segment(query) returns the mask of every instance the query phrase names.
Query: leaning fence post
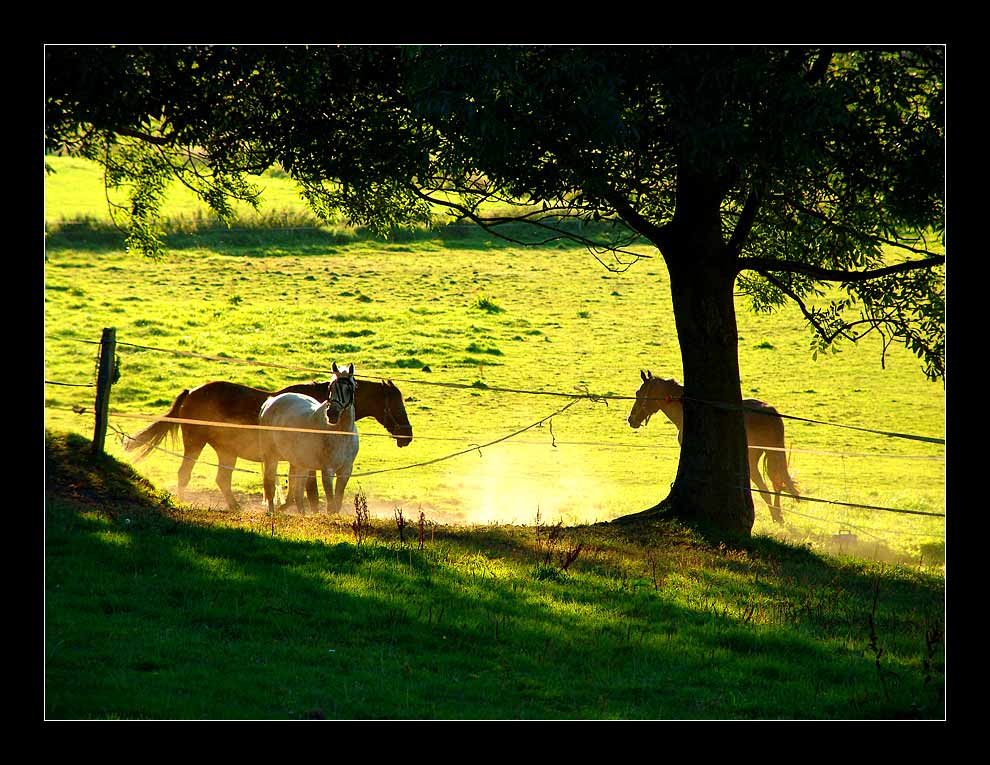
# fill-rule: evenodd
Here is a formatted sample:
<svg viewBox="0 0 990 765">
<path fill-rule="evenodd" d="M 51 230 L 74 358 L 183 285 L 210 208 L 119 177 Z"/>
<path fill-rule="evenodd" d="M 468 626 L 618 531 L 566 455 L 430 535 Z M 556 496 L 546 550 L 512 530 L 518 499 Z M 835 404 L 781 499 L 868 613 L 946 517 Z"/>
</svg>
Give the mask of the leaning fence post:
<svg viewBox="0 0 990 765">
<path fill-rule="evenodd" d="M 94 454 L 98 454 L 104 451 L 105 438 L 107 426 L 110 392 L 114 377 L 115 349 L 115 328 L 104 328 L 102 332 L 95 407 L 95 424 L 92 448 Z"/>
</svg>

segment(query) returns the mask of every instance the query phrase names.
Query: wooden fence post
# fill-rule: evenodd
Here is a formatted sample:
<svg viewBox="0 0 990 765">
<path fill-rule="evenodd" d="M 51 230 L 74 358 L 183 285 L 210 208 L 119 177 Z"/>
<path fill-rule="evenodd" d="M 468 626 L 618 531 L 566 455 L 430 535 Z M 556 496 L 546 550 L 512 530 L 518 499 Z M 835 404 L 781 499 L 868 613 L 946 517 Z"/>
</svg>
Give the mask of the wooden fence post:
<svg viewBox="0 0 990 765">
<path fill-rule="evenodd" d="M 95 424 L 92 448 L 94 454 L 103 453 L 107 426 L 110 392 L 114 379 L 115 355 L 115 328 L 104 328 L 102 332 L 95 407 Z"/>
</svg>

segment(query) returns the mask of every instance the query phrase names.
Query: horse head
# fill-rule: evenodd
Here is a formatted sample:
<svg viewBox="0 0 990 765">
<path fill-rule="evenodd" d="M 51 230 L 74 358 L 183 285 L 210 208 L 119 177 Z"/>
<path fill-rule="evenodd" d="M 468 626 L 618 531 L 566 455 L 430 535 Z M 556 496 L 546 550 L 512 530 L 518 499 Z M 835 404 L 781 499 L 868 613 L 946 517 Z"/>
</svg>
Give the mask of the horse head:
<svg viewBox="0 0 990 765">
<path fill-rule="evenodd" d="M 639 428 L 644 422 L 648 423 L 649 419 L 659 408 L 658 402 L 653 401 L 649 391 L 653 377 L 652 372 L 641 370 L 642 383 L 636 393 L 636 399 L 627 418 L 629 425 L 635 429 Z"/>
<path fill-rule="evenodd" d="M 357 383 L 354 377 L 354 366 L 352 362 L 345 370 L 341 370 L 334 361 L 332 365 L 333 376 L 329 384 L 327 414 L 328 424 L 337 425 L 344 411 L 354 405 L 355 391 Z"/>
<path fill-rule="evenodd" d="M 382 424 L 390 433 L 395 438 L 397 446 L 401 448 L 409 445 L 413 437 L 413 431 L 406 412 L 401 392 L 390 379 L 382 383 L 383 389 L 383 401 Z"/>
<path fill-rule="evenodd" d="M 675 380 L 654 376 L 650 370 L 641 371 L 642 383 L 636 394 L 636 400 L 627 419 L 630 426 L 635 429 L 649 422 L 650 418 L 661 409 L 661 403 L 665 400 L 669 400 L 675 397 L 679 398 L 682 391 L 681 387 Z"/>
</svg>

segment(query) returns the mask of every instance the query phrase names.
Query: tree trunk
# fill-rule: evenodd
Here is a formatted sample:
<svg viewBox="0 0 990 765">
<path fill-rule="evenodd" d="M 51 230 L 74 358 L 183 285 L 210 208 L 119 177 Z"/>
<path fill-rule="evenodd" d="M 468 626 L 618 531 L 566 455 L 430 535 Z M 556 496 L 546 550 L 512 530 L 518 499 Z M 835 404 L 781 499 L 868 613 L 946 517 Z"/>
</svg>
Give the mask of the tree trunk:
<svg viewBox="0 0 990 765">
<path fill-rule="evenodd" d="M 696 526 L 708 534 L 725 539 L 750 536 L 755 517 L 752 495 L 749 489 L 749 470 L 738 361 L 738 336 L 733 295 L 736 272 L 736 254 L 723 241 L 719 209 L 723 186 L 717 178 L 682 175 L 678 178 L 677 212 L 658 243 L 668 267 L 674 315 L 681 353 L 684 381 L 682 445 L 676 479 L 667 498 L 641 515 L 650 516 L 662 512 Z"/>
<path fill-rule="evenodd" d="M 733 299 L 734 271 L 726 273 L 720 269 L 697 268 L 697 260 L 692 268 L 671 268 L 671 289 L 684 375 L 684 418 L 681 449 L 677 475 L 669 496 L 659 505 L 674 516 L 714 533 L 732 536 L 750 536 L 755 517 L 749 478 L 746 435 L 742 410 L 738 356 L 738 338 Z"/>
</svg>

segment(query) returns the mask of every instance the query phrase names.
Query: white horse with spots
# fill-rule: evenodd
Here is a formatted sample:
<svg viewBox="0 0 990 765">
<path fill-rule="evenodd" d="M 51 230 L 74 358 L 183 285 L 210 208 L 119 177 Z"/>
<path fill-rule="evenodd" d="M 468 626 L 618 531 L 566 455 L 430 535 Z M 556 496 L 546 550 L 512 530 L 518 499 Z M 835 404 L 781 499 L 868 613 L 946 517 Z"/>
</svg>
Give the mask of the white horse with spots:
<svg viewBox="0 0 990 765">
<path fill-rule="evenodd" d="M 321 402 L 305 394 L 285 393 L 267 399 L 260 410 L 259 421 L 261 425 L 273 428 L 297 428 L 308 432 L 295 432 L 287 430 L 261 430 L 261 443 L 264 491 L 270 513 L 274 513 L 277 468 L 279 461 L 289 462 L 289 497 L 295 499 L 297 507 L 304 513 L 305 477 L 312 471 L 320 470 L 329 513 L 340 513 L 345 487 L 350 477 L 359 446 L 354 405 L 356 385 L 353 363 L 341 371 L 334 362 L 327 401 Z"/>
</svg>

